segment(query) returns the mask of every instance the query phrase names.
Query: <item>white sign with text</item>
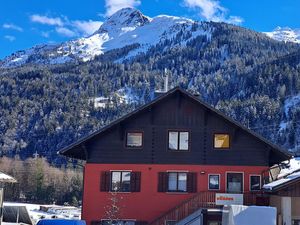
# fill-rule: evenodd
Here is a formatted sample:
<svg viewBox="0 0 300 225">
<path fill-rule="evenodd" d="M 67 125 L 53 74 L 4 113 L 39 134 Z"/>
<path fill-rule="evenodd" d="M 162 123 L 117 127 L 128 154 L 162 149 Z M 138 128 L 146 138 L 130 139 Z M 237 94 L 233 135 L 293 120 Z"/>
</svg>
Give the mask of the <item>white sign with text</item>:
<svg viewBox="0 0 300 225">
<path fill-rule="evenodd" d="M 243 205 L 243 194 L 236 194 L 220 193 L 216 193 L 216 205 Z"/>
</svg>

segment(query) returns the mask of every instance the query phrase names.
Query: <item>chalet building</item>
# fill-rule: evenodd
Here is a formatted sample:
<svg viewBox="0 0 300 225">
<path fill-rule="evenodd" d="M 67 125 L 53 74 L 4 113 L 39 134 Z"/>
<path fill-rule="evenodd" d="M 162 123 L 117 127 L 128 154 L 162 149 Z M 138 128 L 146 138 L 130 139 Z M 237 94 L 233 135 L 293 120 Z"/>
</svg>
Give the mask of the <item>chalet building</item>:
<svg viewBox="0 0 300 225">
<path fill-rule="evenodd" d="M 78 159 L 85 160 L 83 205 L 82 218 L 86 220 L 88 225 L 105 224 L 113 216 L 126 225 L 137 224 L 148 224 L 159 225 L 172 224 L 186 217 L 200 209 L 205 213 L 205 224 L 212 225 L 220 225 L 220 210 L 223 204 L 268 205 L 268 199 L 261 191 L 262 184 L 268 177 L 270 167 L 290 158 L 288 153 L 218 111 L 191 94 L 179 88 L 174 88 L 151 102 L 115 121 L 98 131 L 61 150 L 59 154 Z M 118 197 L 119 210 L 118 215 L 109 215 L 108 208 L 111 204 L 112 197 Z"/>
</svg>

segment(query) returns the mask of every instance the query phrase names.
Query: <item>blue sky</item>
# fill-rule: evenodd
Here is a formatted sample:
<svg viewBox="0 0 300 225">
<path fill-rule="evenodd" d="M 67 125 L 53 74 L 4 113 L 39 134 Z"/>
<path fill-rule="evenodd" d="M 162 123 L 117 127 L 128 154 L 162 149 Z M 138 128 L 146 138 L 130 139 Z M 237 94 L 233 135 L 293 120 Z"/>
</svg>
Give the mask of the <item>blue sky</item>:
<svg viewBox="0 0 300 225">
<path fill-rule="evenodd" d="M 300 28 L 300 0 L 196 0 L 41 0 L 2 0 L 0 8 L 0 59 L 5 57 L 18 50 L 26 49 L 38 44 L 49 43 L 56 43 L 88 35 L 94 32 L 109 15 L 121 8 L 127 6 L 135 7 L 141 10 L 143 14 L 153 17 L 160 14 L 183 16 L 197 20 L 204 20 L 223 21 L 235 24 L 259 31 L 270 31 L 279 26 L 283 27 Z"/>
</svg>

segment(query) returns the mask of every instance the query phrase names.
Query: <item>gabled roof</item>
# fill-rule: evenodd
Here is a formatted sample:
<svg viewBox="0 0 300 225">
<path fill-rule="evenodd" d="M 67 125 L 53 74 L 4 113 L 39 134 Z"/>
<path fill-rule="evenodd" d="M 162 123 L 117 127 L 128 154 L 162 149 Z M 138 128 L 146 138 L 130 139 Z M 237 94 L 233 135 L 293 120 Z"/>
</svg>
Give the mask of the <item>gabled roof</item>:
<svg viewBox="0 0 300 225">
<path fill-rule="evenodd" d="M 58 152 L 59 154 L 70 157 L 85 160 L 85 153 L 84 144 L 91 139 L 100 134 L 108 130 L 126 120 L 129 118 L 134 116 L 150 108 L 160 102 L 164 99 L 174 94 L 179 93 L 193 100 L 199 104 L 203 106 L 208 110 L 215 113 L 221 117 L 225 120 L 233 124 L 242 130 L 243 130 L 250 134 L 257 139 L 263 142 L 282 157 L 282 161 L 290 159 L 292 157 L 290 153 L 276 145 L 254 132 L 244 126 L 231 118 L 225 115 L 221 112 L 190 93 L 179 87 L 176 87 L 161 95 L 149 103 L 144 105 L 140 107 L 128 114 L 112 122 L 106 126 L 95 132 L 85 137 L 80 139 L 74 143 L 64 148 Z"/>
</svg>

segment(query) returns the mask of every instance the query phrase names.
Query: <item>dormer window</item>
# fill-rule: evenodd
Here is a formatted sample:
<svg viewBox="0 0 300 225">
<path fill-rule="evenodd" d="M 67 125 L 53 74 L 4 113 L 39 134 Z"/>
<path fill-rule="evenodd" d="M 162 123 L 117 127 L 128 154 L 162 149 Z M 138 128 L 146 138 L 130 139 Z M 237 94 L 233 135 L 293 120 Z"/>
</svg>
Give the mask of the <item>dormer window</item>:
<svg viewBox="0 0 300 225">
<path fill-rule="evenodd" d="M 189 149 L 189 132 L 185 131 L 169 131 L 168 134 L 168 149 L 174 151 L 188 151 Z"/>
<path fill-rule="evenodd" d="M 131 148 L 139 148 L 143 146 L 143 133 L 141 132 L 127 132 L 126 139 L 126 147 Z"/>
</svg>

